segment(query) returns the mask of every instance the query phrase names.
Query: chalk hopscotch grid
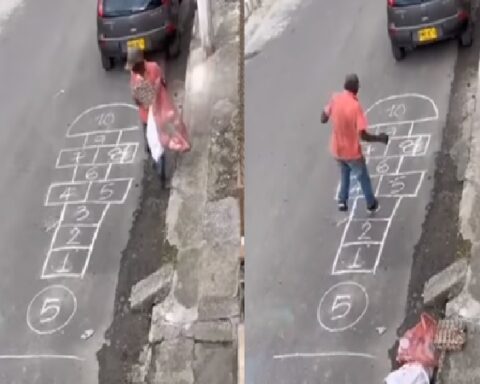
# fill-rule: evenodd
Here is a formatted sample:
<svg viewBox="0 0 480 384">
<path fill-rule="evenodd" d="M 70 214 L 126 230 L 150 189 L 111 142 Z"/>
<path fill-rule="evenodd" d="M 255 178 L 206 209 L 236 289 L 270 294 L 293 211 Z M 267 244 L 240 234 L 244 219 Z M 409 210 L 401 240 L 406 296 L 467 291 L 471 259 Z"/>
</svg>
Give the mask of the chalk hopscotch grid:
<svg viewBox="0 0 480 384">
<path fill-rule="evenodd" d="M 60 277 L 71 278 L 84 278 L 87 271 L 97 238 L 102 224 L 111 205 L 124 203 L 133 182 L 133 178 L 109 178 L 113 165 L 131 164 L 135 161 L 139 144 L 135 142 L 121 143 L 122 135 L 125 130 L 139 129 L 131 127 L 122 129 L 90 132 L 67 136 L 72 137 L 85 136 L 83 146 L 63 149 L 59 153 L 56 163 L 56 168 L 74 168 L 71 182 L 53 182 L 49 187 L 45 202 L 45 206 L 62 206 L 61 213 L 52 237 L 48 253 L 42 268 L 41 279 L 47 280 Z M 69 251 L 76 251 L 83 250 L 87 251 L 84 263 L 80 272 L 58 270 L 49 273 L 52 255 L 59 251 Z M 81 223 L 64 223 L 67 207 L 84 206 L 84 204 L 104 205 L 98 222 L 85 224 Z M 79 230 L 83 228 L 95 228 L 90 244 L 85 246 L 79 245 L 54 247 L 60 228 L 71 228 Z M 106 200 L 89 199 L 91 190 L 93 185 L 109 185 L 113 187 L 122 182 L 126 182 L 121 198 L 116 200 Z M 86 186 L 87 188 L 83 198 L 70 201 L 51 201 L 50 197 L 54 189 L 58 187 Z M 104 166 L 108 166 L 104 177 L 100 179 L 81 181 L 76 180 L 79 167 L 88 167 L 95 168 Z M 73 164 L 60 165 L 60 160 L 63 153 L 72 152 L 82 153 L 86 150 L 95 150 L 91 163 L 81 164 L 79 156 Z M 97 163 L 97 159 L 102 148 L 110 149 L 114 151 L 120 148 L 121 156 L 118 160 L 105 163 Z M 116 144 L 103 144 L 108 133 L 117 133 Z M 87 144 L 92 137 L 96 140 L 95 136 L 104 137 L 100 143 L 95 145 Z M 126 160 L 128 149 L 134 148 Z M 71 255 L 67 252 L 65 257 L 67 258 Z"/>
<path fill-rule="evenodd" d="M 396 198 L 395 204 L 386 226 L 381 241 L 370 241 L 344 242 L 351 224 L 354 221 L 368 221 L 374 218 L 374 213 L 371 214 L 373 218 L 361 219 L 354 219 L 353 215 L 358 206 L 359 200 L 364 200 L 363 196 L 355 196 L 353 199 L 353 205 L 344 229 L 338 249 L 332 266 L 331 275 L 360 274 L 375 274 L 380 263 L 386 239 L 395 215 L 402 200 L 406 197 L 416 197 L 418 194 L 426 174 L 426 170 L 416 171 L 406 171 L 400 172 L 403 161 L 405 157 L 424 157 L 428 150 L 430 143 L 431 135 L 425 134 L 416 135 L 410 134 L 407 136 L 396 136 L 387 143 L 383 156 L 366 156 L 366 161 L 373 159 L 387 159 L 395 157 L 400 158 L 395 172 L 387 172 L 380 174 L 373 174 L 372 179 L 378 178 L 378 183 L 375 189 L 376 196 L 382 198 Z M 339 267 L 342 251 L 347 247 L 356 245 L 361 246 L 378 245 L 379 248 L 375 257 L 375 262 L 372 268 L 350 268 L 343 268 Z M 399 182 L 405 187 L 402 180 L 409 175 L 418 175 L 419 177 L 414 190 L 410 193 L 382 193 L 381 189 L 384 184 L 384 180 L 390 177 L 394 177 Z M 392 142 L 412 139 L 416 139 L 411 154 L 404 155 L 400 154 L 396 155 L 387 155 Z M 354 188 L 359 192 L 360 188 L 357 180 Z M 413 132 L 415 124 L 412 122 L 409 132 Z M 420 147 L 420 142 L 425 138 L 425 143 Z M 417 153 L 417 149 L 421 149 L 421 153 Z M 340 186 L 339 184 L 337 190 L 337 197 Z M 389 127 L 385 123 L 382 127 Z M 385 221 L 385 218 L 380 219 Z"/>
</svg>

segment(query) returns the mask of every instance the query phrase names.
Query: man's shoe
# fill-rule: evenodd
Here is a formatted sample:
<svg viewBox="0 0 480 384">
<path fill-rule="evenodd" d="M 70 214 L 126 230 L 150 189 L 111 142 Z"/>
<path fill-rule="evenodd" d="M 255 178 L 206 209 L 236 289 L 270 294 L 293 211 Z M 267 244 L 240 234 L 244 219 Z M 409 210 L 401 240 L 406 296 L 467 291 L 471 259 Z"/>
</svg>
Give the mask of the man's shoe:
<svg viewBox="0 0 480 384">
<path fill-rule="evenodd" d="M 342 212 L 344 212 L 348 211 L 348 207 L 347 202 L 338 202 L 338 210 Z"/>
<path fill-rule="evenodd" d="M 367 207 L 367 210 L 371 212 L 373 212 L 377 211 L 379 207 L 378 200 L 375 199 L 374 203 L 370 206 Z"/>
</svg>

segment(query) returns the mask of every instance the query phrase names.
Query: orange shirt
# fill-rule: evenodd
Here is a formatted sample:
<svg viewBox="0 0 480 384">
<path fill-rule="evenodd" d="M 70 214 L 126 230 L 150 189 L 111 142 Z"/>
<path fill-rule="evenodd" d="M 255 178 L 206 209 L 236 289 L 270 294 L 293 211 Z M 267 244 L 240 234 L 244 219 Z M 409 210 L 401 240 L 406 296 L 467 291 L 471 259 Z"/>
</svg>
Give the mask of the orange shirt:
<svg viewBox="0 0 480 384">
<path fill-rule="evenodd" d="M 145 61 L 145 70 L 144 79 L 154 85 L 157 79 L 162 79 L 163 77 L 162 71 L 157 63 L 153 62 Z M 139 113 L 141 121 L 146 124 L 148 117 L 148 109 L 143 106 L 139 106 Z M 130 85 L 133 89 L 136 85 L 141 80 L 141 76 L 131 71 Z"/>
<path fill-rule="evenodd" d="M 357 97 L 352 93 L 348 91 L 344 91 L 334 95 L 327 106 L 325 107 L 324 111 L 332 122 L 333 128 L 331 138 L 330 146 L 332 154 L 336 159 L 345 160 L 355 160 L 363 157 L 360 142 L 360 132 L 366 131 L 368 125 L 366 117 L 360 104 Z"/>
</svg>

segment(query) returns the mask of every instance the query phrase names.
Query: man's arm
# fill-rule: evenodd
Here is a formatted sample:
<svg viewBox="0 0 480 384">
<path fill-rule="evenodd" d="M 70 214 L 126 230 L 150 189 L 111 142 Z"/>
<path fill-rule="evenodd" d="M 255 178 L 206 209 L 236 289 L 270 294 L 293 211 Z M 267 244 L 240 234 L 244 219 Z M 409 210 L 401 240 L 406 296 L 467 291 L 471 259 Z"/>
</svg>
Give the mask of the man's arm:
<svg viewBox="0 0 480 384">
<path fill-rule="evenodd" d="M 359 104 L 359 109 L 357 117 L 357 128 L 359 132 L 359 135 L 362 141 L 369 142 L 378 142 L 382 143 L 386 145 L 389 139 L 388 135 L 384 133 L 380 133 L 379 135 L 371 134 L 367 132 L 368 122 L 365 114 L 361 106 Z"/>
<path fill-rule="evenodd" d="M 322 124 L 326 124 L 329 120 L 331 112 L 331 107 L 332 101 L 330 101 L 325 107 L 322 112 L 321 117 L 321 122 Z"/>
<path fill-rule="evenodd" d="M 388 135 L 384 133 L 380 133 L 379 135 L 371 134 L 370 134 L 365 130 L 364 130 L 360 132 L 360 137 L 362 141 L 369 142 L 379 142 L 384 144 L 388 144 L 389 139 Z"/>
</svg>

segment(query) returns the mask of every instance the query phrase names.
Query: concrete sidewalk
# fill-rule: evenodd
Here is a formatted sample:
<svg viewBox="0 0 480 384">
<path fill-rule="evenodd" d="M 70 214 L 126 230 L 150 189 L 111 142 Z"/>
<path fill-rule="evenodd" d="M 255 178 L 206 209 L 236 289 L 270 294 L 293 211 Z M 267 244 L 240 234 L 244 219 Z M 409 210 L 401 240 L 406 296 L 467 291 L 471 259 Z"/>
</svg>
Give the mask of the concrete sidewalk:
<svg viewBox="0 0 480 384">
<path fill-rule="evenodd" d="M 178 250 L 174 265 L 167 265 L 134 287 L 130 299 L 131 308 L 153 306 L 149 342 L 130 378 L 132 383 L 193 384 L 233 384 L 237 382 L 237 327 L 240 317 L 239 280 L 240 258 L 240 208 L 237 196 L 238 142 L 240 125 L 238 112 L 239 106 L 238 78 L 239 46 L 238 32 L 240 15 L 238 2 L 215 0 L 213 6 L 215 33 L 214 44 L 217 50 L 207 59 L 201 47 L 196 26 L 191 42 L 183 107 L 184 118 L 191 136 L 192 151 L 179 156 L 167 211 L 167 242 Z"/>
<path fill-rule="evenodd" d="M 463 137 L 460 144 L 461 149 L 451 156 L 457 157 L 457 162 L 465 165 L 459 169 L 458 179 L 463 181 L 463 189 L 459 212 L 460 226 L 460 235 L 471 244 L 470 250 L 459 250 L 458 254 L 464 255 L 459 259 L 448 269 L 433 277 L 430 283 L 426 284 L 426 292 L 435 285 L 437 300 L 447 300 L 445 316 L 449 318 L 459 318 L 467 324 L 467 340 L 463 350 L 459 352 L 451 352 L 447 354 L 444 364 L 437 376 L 436 384 L 475 384 L 480 383 L 480 339 L 478 335 L 480 328 L 480 185 L 480 83 L 479 78 L 480 70 L 470 84 L 464 84 L 472 90 L 468 96 L 462 103 L 464 107 L 463 115 L 465 119 L 463 126 Z M 424 299 L 430 300 L 429 296 Z"/>
</svg>

